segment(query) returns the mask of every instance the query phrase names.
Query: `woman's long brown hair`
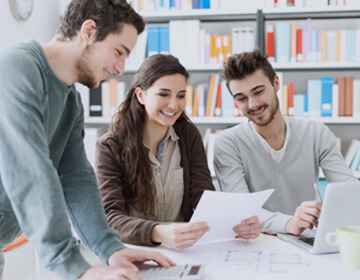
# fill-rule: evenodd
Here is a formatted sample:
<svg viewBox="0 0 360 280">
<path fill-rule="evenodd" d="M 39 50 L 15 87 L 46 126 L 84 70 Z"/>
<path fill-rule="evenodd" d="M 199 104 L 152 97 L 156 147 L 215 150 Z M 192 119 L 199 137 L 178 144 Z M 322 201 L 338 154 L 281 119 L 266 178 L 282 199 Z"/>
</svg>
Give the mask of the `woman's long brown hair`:
<svg viewBox="0 0 360 280">
<path fill-rule="evenodd" d="M 154 82 L 164 76 L 178 74 L 183 75 L 187 80 L 189 76 L 188 72 L 181 64 L 178 59 L 171 55 L 164 55 L 160 54 L 151 56 L 144 61 L 135 75 L 132 84 L 124 101 L 114 116 L 111 129 L 113 135 L 119 144 L 119 158 L 124 172 L 121 179 L 126 187 L 123 190 L 123 194 L 128 203 L 137 206 L 139 210 L 148 215 L 154 215 L 154 207 L 155 189 L 153 185 L 153 178 L 151 165 L 147 150 L 143 144 L 143 134 L 146 116 L 145 107 L 139 103 L 135 93 L 135 88 L 140 88 L 145 91 L 152 86 Z M 184 113 L 180 118 L 186 117 Z"/>
</svg>

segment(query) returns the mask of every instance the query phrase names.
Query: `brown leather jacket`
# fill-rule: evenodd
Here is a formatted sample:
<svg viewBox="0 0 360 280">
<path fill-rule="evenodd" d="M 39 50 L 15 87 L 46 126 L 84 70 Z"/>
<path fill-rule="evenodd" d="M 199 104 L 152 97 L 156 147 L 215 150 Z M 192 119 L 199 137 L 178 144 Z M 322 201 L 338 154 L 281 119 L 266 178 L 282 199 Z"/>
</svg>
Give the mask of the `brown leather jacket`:
<svg viewBox="0 0 360 280">
<path fill-rule="evenodd" d="M 123 195 L 122 190 L 128 186 L 123 185 L 119 174 L 123 174 L 122 167 L 125 163 L 119 161 L 116 155 L 118 148 L 118 144 L 115 137 L 109 132 L 101 137 L 97 142 L 96 161 L 96 172 L 103 204 L 108 223 L 119 235 L 123 242 L 139 245 L 155 245 L 151 239 L 153 227 L 159 223 L 150 217 L 140 216 L 134 217 L 129 215 L 129 206 Z M 179 138 L 179 143 L 181 155 L 181 166 L 184 172 L 184 195 L 181 210 L 182 217 L 187 221 L 191 218 L 193 211 L 197 204 L 204 190 L 214 190 L 208 166 L 205 152 L 201 136 L 194 124 L 188 120 L 182 118 L 175 123 L 174 128 Z"/>
</svg>

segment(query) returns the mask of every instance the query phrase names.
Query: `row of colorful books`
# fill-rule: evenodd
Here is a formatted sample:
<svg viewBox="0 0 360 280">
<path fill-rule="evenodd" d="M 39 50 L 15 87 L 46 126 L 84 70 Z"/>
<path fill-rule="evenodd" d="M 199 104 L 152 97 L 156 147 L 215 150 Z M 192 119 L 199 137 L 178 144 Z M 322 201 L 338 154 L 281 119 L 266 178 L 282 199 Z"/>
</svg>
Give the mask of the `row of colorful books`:
<svg viewBox="0 0 360 280">
<path fill-rule="evenodd" d="M 297 90 L 294 82 L 290 82 L 282 86 L 279 95 L 280 106 L 281 112 L 285 115 L 295 116 L 328 117 L 337 117 L 342 116 L 358 118 L 360 117 L 360 80 L 355 79 L 352 77 L 321 77 L 319 80 L 313 79 L 307 81 L 307 87 L 306 92 L 300 92 Z"/>
<path fill-rule="evenodd" d="M 153 11 L 180 10 L 203 9 L 210 9 L 217 6 L 218 0 L 135 0 L 130 2 L 135 9 L 139 11 Z"/>
<path fill-rule="evenodd" d="M 224 0 L 131 0 L 129 1 L 135 9 L 140 12 L 162 12 L 171 10 L 174 11 L 182 11 L 201 10 L 224 11 L 243 11 L 245 6 L 248 9 L 252 9 L 255 13 L 256 9 L 265 7 L 268 0 L 253 0 L 249 2 L 244 5 L 242 1 Z"/>
<path fill-rule="evenodd" d="M 325 76 L 318 79 L 311 79 L 307 81 L 307 87 L 305 91 L 300 91 L 294 82 L 282 83 L 278 94 L 279 98 L 281 112 L 285 115 L 302 117 L 306 116 L 315 117 L 351 117 L 360 118 L 360 80 L 349 76 L 343 77 L 333 77 Z M 233 98 L 229 92 L 224 81 L 221 78 L 220 74 L 211 74 L 208 82 L 187 86 L 186 103 L 186 111 L 189 116 L 198 117 L 231 117 L 241 115 L 234 106 Z M 86 87 L 79 84 L 76 86 L 81 95 L 86 117 L 102 117 L 109 120 L 118 107 L 123 101 L 126 95 L 126 83 L 115 80 L 110 80 L 103 83 L 99 88 L 90 90 Z M 281 82 L 283 80 L 282 73 L 278 73 Z"/>
<path fill-rule="evenodd" d="M 289 7 L 302 8 L 316 8 L 337 7 L 359 7 L 359 3 L 358 0 L 265 0 L 264 3 L 265 3 L 265 7 L 270 8 L 285 8 Z"/>
<path fill-rule="evenodd" d="M 266 53 L 270 60 L 280 63 L 307 62 L 349 62 L 360 61 L 360 29 L 322 30 L 316 27 L 310 19 L 302 23 L 294 23 L 279 21 L 279 22 L 267 24 L 266 29 Z"/>
<path fill-rule="evenodd" d="M 129 1 L 137 11 L 149 11 L 186 10 L 201 9 L 224 10 L 243 10 L 244 5 L 241 1 L 225 0 L 131 0 Z M 330 7 L 347 8 L 355 8 L 360 6 L 358 0 L 253 0 L 245 6 L 259 9 L 264 8 L 286 8 L 290 7 L 295 8 L 326 8 Z"/>
<path fill-rule="evenodd" d="M 233 98 L 229 92 L 225 83 L 221 78 L 219 74 L 211 74 L 210 78 L 208 83 L 201 83 L 194 86 L 188 86 L 186 97 L 186 111 L 189 116 L 198 117 L 232 117 L 239 114 L 234 108 Z"/>
<path fill-rule="evenodd" d="M 150 25 L 147 29 L 140 37 L 135 49 L 129 59 L 128 64 L 128 68 L 137 69 L 145 57 L 160 53 L 170 53 L 178 57 L 183 64 L 187 67 L 202 65 L 220 65 L 233 53 L 238 53 L 255 50 L 255 28 L 248 26 L 243 26 L 233 27 L 230 33 L 217 34 L 201 28 L 199 20 L 175 20 L 166 25 Z"/>
</svg>

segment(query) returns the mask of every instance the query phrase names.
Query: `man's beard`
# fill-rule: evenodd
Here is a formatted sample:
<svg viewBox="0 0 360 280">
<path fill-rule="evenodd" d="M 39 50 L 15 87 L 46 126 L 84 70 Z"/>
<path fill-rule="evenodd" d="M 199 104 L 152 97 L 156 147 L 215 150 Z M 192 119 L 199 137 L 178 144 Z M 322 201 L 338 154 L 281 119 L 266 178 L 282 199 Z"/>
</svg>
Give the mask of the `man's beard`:
<svg viewBox="0 0 360 280">
<path fill-rule="evenodd" d="M 91 51 L 90 47 L 87 47 L 84 51 L 80 58 L 80 59 L 77 64 L 78 78 L 80 83 L 90 88 L 94 88 L 96 87 L 98 83 L 95 78 L 92 70 L 90 69 L 88 61 L 89 61 L 88 57 L 90 56 L 91 52 Z"/>
<path fill-rule="evenodd" d="M 270 115 L 267 119 L 260 121 L 257 120 L 257 118 L 252 118 L 250 114 L 248 114 L 249 117 L 251 121 L 255 123 L 256 125 L 264 127 L 270 124 L 274 119 L 276 114 L 279 109 L 279 101 L 277 96 L 276 94 L 273 102 L 270 106 Z M 267 110 L 267 109 L 268 108 L 264 109 Z"/>
</svg>

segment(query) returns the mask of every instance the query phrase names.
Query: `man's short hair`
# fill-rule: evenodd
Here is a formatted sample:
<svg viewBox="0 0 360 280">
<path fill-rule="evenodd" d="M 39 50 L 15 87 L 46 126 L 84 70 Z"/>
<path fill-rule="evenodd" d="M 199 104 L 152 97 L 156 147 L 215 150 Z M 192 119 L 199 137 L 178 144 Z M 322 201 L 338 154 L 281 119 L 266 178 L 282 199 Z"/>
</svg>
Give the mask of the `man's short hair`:
<svg viewBox="0 0 360 280">
<path fill-rule="evenodd" d="M 85 20 L 90 19 L 94 20 L 96 23 L 96 41 L 102 41 L 111 33 L 118 33 L 122 31 L 124 24 L 128 24 L 134 26 L 139 34 L 143 32 L 145 25 L 143 18 L 128 4 L 126 0 L 72 0 L 68 6 L 62 19 L 58 33 L 59 33 L 62 40 L 71 39 L 76 36 Z"/>
<path fill-rule="evenodd" d="M 224 78 L 228 87 L 230 80 L 240 80 L 252 74 L 258 70 L 261 69 L 266 77 L 267 77 L 273 86 L 276 74 L 273 68 L 270 63 L 265 56 L 261 54 L 259 50 L 256 50 L 252 52 L 244 52 L 239 54 L 235 54 L 229 57 L 226 63 L 224 64 L 223 75 Z"/>
</svg>

